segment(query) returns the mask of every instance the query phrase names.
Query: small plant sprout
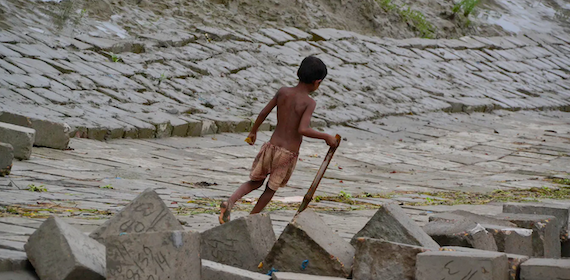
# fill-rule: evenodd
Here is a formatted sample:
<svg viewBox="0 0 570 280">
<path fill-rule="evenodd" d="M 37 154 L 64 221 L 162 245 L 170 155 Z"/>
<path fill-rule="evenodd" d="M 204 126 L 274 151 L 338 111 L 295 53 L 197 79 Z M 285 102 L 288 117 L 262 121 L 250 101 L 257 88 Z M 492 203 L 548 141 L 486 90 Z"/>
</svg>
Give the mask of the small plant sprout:
<svg viewBox="0 0 570 280">
<path fill-rule="evenodd" d="M 106 189 L 114 189 L 114 187 L 112 187 L 109 183 L 108 185 L 102 186 L 99 188 Z"/>
<path fill-rule="evenodd" d="M 47 192 L 47 189 L 43 186 L 45 185 L 35 186 L 34 184 L 30 184 L 29 186 L 28 184 L 28 189 L 27 189 L 28 191 L 37 192 Z"/>
<path fill-rule="evenodd" d="M 109 53 L 111 57 L 112 62 L 118 62 L 122 60 L 118 55 L 111 52 L 112 53 Z"/>
<path fill-rule="evenodd" d="M 352 195 L 347 193 L 344 191 L 340 191 L 339 196 L 341 198 L 345 198 L 347 199 L 352 198 Z"/>
</svg>

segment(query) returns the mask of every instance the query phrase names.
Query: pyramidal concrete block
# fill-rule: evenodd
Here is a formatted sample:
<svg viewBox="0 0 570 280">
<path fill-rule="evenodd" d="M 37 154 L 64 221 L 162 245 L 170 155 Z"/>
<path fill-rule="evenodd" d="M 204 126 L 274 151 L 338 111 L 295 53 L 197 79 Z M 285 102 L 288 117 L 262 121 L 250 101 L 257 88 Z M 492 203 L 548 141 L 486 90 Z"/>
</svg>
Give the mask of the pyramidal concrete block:
<svg viewBox="0 0 570 280">
<path fill-rule="evenodd" d="M 235 267 L 252 271 L 256 271 L 260 262 L 262 262 L 269 252 L 276 240 L 271 221 L 270 216 L 263 213 L 243 217 L 205 231 L 201 233 L 201 240 L 202 244 L 201 253 L 202 258 L 208 260 Z"/>
<path fill-rule="evenodd" d="M 375 239 L 365 238 L 360 237 L 356 241 L 356 250 L 353 271 L 353 280 L 359 280 L 374 279 L 391 280 L 414 279 L 416 271 L 416 258 L 417 254 L 438 249 L 427 248 Z"/>
<path fill-rule="evenodd" d="M 163 231 L 137 234 L 131 233 L 118 236 L 109 236 L 106 240 L 106 248 L 107 280 L 140 279 L 201 279 L 200 238 L 200 233 L 179 231 Z"/>
<path fill-rule="evenodd" d="M 507 280 L 508 278 L 508 260 L 506 254 L 494 252 L 468 252 L 446 251 L 435 251 L 422 253 L 417 255 L 416 269 L 416 280 L 453 279 Z"/>
<path fill-rule="evenodd" d="M 170 231 L 183 230 L 183 227 L 163 201 L 153 189 L 147 189 L 136 197 L 132 202 L 90 234 L 90 237 L 104 244 L 107 237 L 112 236 L 117 236 L 123 233 L 139 233 L 165 231 Z"/>
<path fill-rule="evenodd" d="M 38 276 L 42 279 L 87 280 L 105 280 L 105 247 L 101 244 L 85 235 L 79 230 L 57 218 L 53 216 L 45 221 L 30 237 L 28 241 L 25 245 L 25 251 Z"/>
<path fill-rule="evenodd" d="M 429 248 L 439 248 L 439 245 L 414 222 L 398 205 L 388 203 L 382 204 L 382 206 L 368 222 L 351 240 L 351 244 L 355 244 L 357 238 L 362 237 L 366 237 L 400 243 L 407 244 Z"/>
<path fill-rule="evenodd" d="M 440 246 L 460 246 L 480 249 L 484 250 L 497 251 L 497 246 L 493 235 L 486 230 L 482 225 L 467 219 L 462 219 L 464 220 L 448 222 L 442 220 L 429 223 L 423 227 L 424 231 L 436 241 Z"/>
<path fill-rule="evenodd" d="M 291 272 L 315 275 L 339 277 L 347 277 L 351 274 L 353 260 L 355 249 L 349 243 L 333 232 L 331 228 L 312 210 L 305 210 L 294 217 L 292 221 L 288 224 L 266 258 L 263 264 L 263 268 L 268 270 L 273 268 L 281 272 Z"/>
</svg>

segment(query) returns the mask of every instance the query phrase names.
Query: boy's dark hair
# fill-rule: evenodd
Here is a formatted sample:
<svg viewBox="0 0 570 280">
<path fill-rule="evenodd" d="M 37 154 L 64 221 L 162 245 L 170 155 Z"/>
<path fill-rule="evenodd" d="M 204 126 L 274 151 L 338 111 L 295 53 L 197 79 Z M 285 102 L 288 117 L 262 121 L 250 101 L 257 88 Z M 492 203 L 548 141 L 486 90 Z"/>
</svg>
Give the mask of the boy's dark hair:
<svg viewBox="0 0 570 280">
<path fill-rule="evenodd" d="M 297 75 L 300 81 L 304 83 L 310 84 L 317 80 L 323 80 L 327 75 L 327 70 L 326 66 L 323 61 L 316 57 L 312 56 L 307 56 L 302 62 L 298 70 Z"/>
</svg>

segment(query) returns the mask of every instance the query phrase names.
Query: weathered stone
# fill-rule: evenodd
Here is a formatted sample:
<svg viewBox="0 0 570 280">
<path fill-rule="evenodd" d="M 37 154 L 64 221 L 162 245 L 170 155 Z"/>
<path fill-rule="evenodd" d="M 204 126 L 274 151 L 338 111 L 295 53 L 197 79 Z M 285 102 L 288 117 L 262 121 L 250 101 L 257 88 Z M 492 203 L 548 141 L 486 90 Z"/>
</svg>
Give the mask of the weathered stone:
<svg viewBox="0 0 570 280">
<path fill-rule="evenodd" d="M 9 250 L 4 249 L 0 249 L 0 272 L 23 270 L 33 269 L 28 260 L 25 252 Z"/>
<path fill-rule="evenodd" d="M 523 214 L 517 214 L 503 213 L 496 216 L 497 218 L 507 220 L 514 223 L 519 227 L 533 230 L 532 237 L 533 257 L 560 258 L 561 253 L 560 230 L 557 220 L 554 216 Z"/>
<path fill-rule="evenodd" d="M 34 143 L 35 146 L 45 147 L 57 149 L 64 149 L 68 148 L 69 140 L 70 142 L 69 133 L 70 127 L 63 123 L 59 123 L 35 118 L 31 118 L 21 115 L 14 114 L 6 112 L 0 112 L 0 122 L 8 123 L 25 127 L 32 128 L 36 131 Z"/>
<path fill-rule="evenodd" d="M 442 221 L 440 220 L 451 222 L 458 222 L 467 219 L 477 223 L 490 225 L 494 225 L 508 227 L 516 227 L 515 224 L 508 221 L 503 220 L 494 218 L 489 216 L 481 215 L 461 210 L 454 210 L 456 211 L 440 213 L 433 215 L 429 217 L 429 221 Z"/>
<path fill-rule="evenodd" d="M 570 231 L 566 231 L 565 233 L 561 235 L 561 257 L 564 258 L 570 258 Z"/>
<path fill-rule="evenodd" d="M 268 214 L 257 214 L 237 219 L 230 222 L 205 231 L 201 235 L 202 239 L 201 256 L 204 259 L 214 261 L 223 264 L 254 271 L 267 255 L 275 242 L 275 236 L 270 218 Z"/>
<path fill-rule="evenodd" d="M 512 254 L 506 253 L 509 265 L 509 280 L 520 280 L 520 265 L 531 257 L 524 255 Z M 439 251 L 448 251 L 471 252 L 476 252 L 483 253 L 487 252 L 487 251 L 470 248 L 462 247 L 448 246 L 450 247 L 442 247 Z"/>
<path fill-rule="evenodd" d="M 415 279 L 416 265 L 416 255 L 433 249 L 375 239 L 365 238 L 360 238 L 356 239 L 356 250 L 353 271 L 353 279 L 357 280 L 362 279 L 377 279 L 390 280 Z"/>
<path fill-rule="evenodd" d="M 508 213 L 531 214 L 552 216 L 556 217 L 558 225 L 561 229 L 561 233 L 568 229 L 568 223 L 570 215 L 570 205 L 559 204 L 553 203 L 508 203 L 503 205 L 503 213 Z"/>
<path fill-rule="evenodd" d="M 367 237 L 377 239 L 383 239 L 388 241 L 407 244 L 429 248 L 439 248 L 439 245 L 427 234 L 398 206 L 394 204 L 385 203 L 359 232 L 355 235 L 351 241 L 351 244 L 355 244 L 357 238 L 362 237 Z"/>
<path fill-rule="evenodd" d="M 14 156 L 13 149 L 12 145 L 11 145 L 7 143 L 1 143 L 0 141 L 0 177 L 3 177 L 10 174 L 12 166 L 12 164 Z"/>
<path fill-rule="evenodd" d="M 210 120 L 202 120 L 202 126 L 200 136 L 211 134 L 215 134 L 218 132 L 218 128 L 215 122 Z"/>
<path fill-rule="evenodd" d="M 242 269 L 202 259 L 202 276 L 201 280 L 272 280 L 271 276 L 266 275 L 249 271 L 249 270 Z"/>
<path fill-rule="evenodd" d="M 28 270 L 21 270 L 17 271 L 12 271 L 0 272 L 0 279 L 5 280 L 40 280 L 35 272 Z"/>
<path fill-rule="evenodd" d="M 6 123 L 0 122 L 0 142 L 10 144 L 13 148 L 14 158 L 22 160 L 25 160 L 30 158 L 32 152 L 32 148 L 35 138 L 35 131 L 29 128 Z"/>
<path fill-rule="evenodd" d="M 461 221 L 449 222 L 442 221 L 432 222 L 423 227 L 424 231 L 436 241 L 440 246 L 460 246 L 493 251 L 497 251 L 497 247 L 493 235 L 488 232 L 482 225 L 467 219 Z"/>
<path fill-rule="evenodd" d="M 139 234 L 131 233 L 115 236 L 109 236 L 106 241 L 107 280 L 129 279 L 133 277 L 136 279 L 201 279 L 200 238 L 200 233 L 179 231 L 164 231 L 162 232 L 141 233 Z"/>
<path fill-rule="evenodd" d="M 105 280 L 105 246 L 86 236 L 79 230 L 68 224 L 53 215 L 45 221 L 30 237 L 25 246 L 26 253 L 38 276 L 42 279 L 89 280 Z"/>
<path fill-rule="evenodd" d="M 273 268 L 279 271 L 305 273 L 315 275 L 342 277 L 348 277 L 351 271 L 354 254 L 354 248 L 331 230 L 319 216 L 311 210 L 305 210 L 293 218 L 293 219 L 287 226 L 267 256 L 264 262 L 264 267 Z"/>
<path fill-rule="evenodd" d="M 508 260 L 505 254 L 494 252 L 461 252 L 439 251 L 437 252 L 426 252 L 417 255 L 417 264 L 416 279 L 421 280 L 447 279 L 452 280 L 468 279 L 477 280 L 508 280 Z"/>
<path fill-rule="evenodd" d="M 183 230 L 183 227 L 155 191 L 151 189 L 147 189 L 136 197 L 132 202 L 90 234 L 91 237 L 104 244 L 106 238 L 110 236 L 117 236 L 122 233 L 144 233 L 162 231 L 168 231 Z"/>
<path fill-rule="evenodd" d="M 305 274 L 298 273 L 284 272 L 274 272 L 272 275 L 272 279 L 275 280 L 336 280 L 347 279 L 345 278 L 332 277 L 324 276 L 317 276 Z"/>
<path fill-rule="evenodd" d="M 495 242 L 497 246 L 497 250 L 500 252 L 510 253 L 522 255 L 531 256 L 533 252 L 532 243 L 532 235 L 533 231 L 529 229 L 507 227 L 492 225 L 487 225 L 483 224 L 482 226 L 490 233 L 494 236 Z"/>
<path fill-rule="evenodd" d="M 533 258 L 521 264 L 521 280 L 531 280 L 562 279 L 567 279 L 570 275 L 570 259 L 551 259 Z"/>
</svg>

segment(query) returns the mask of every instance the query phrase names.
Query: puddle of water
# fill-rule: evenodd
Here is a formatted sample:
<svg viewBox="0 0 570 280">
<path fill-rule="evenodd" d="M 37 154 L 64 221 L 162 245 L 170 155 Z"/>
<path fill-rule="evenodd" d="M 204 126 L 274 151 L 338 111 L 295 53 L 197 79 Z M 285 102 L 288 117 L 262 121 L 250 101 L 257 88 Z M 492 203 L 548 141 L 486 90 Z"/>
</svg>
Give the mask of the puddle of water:
<svg viewBox="0 0 570 280">
<path fill-rule="evenodd" d="M 557 10 L 548 4 L 541 1 L 537 1 L 519 0 L 515 1 L 507 0 L 494 0 L 495 7 L 491 7 L 492 11 L 484 7 L 479 9 L 478 20 L 488 23 L 498 25 L 507 31 L 517 33 L 527 31 L 542 32 L 563 31 L 562 27 L 557 24 L 555 18 Z M 570 7 L 569 3 L 560 3 L 563 8 Z"/>
</svg>

